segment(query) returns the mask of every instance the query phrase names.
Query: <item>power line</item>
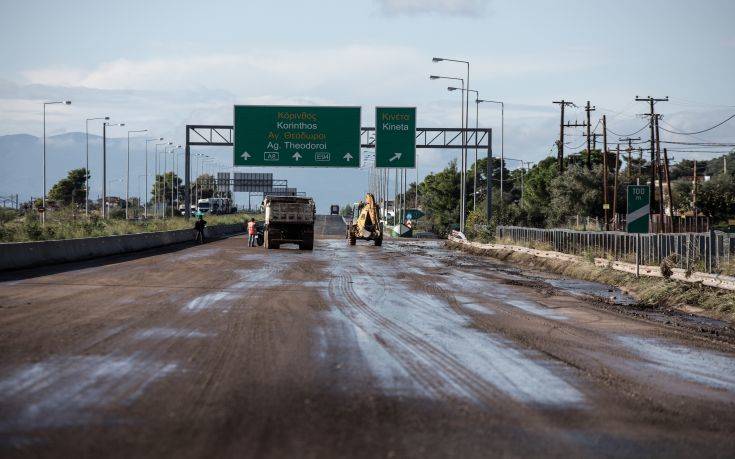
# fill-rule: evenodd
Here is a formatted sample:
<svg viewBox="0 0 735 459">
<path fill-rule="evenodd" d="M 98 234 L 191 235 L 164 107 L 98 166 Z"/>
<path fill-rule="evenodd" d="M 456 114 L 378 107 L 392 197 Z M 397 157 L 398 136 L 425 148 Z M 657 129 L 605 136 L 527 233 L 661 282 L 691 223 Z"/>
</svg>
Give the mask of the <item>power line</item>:
<svg viewBox="0 0 735 459">
<path fill-rule="evenodd" d="M 670 141 L 661 141 L 661 143 L 679 145 L 688 145 L 704 147 L 735 147 L 735 143 L 728 143 L 706 142 L 692 142 Z"/>
<path fill-rule="evenodd" d="M 679 132 L 667 129 L 663 127 L 660 128 L 665 131 L 673 134 L 684 135 L 694 135 L 703 133 L 714 129 L 724 124 L 734 118 L 735 118 L 735 113 L 726 119 L 719 123 L 713 126 L 699 131 L 689 132 Z"/>
<path fill-rule="evenodd" d="M 732 150 L 714 150 L 716 151 L 710 150 L 695 150 L 683 149 L 679 149 L 673 148 L 675 149 L 666 149 L 669 151 L 687 153 L 695 153 L 718 154 L 729 154 L 733 152 Z"/>
<path fill-rule="evenodd" d="M 635 135 L 641 132 L 650 126 L 647 122 L 645 125 L 638 130 L 632 133 L 628 134 L 619 134 L 615 132 L 608 128 L 608 131 L 613 134 L 620 137 L 630 137 Z"/>
</svg>

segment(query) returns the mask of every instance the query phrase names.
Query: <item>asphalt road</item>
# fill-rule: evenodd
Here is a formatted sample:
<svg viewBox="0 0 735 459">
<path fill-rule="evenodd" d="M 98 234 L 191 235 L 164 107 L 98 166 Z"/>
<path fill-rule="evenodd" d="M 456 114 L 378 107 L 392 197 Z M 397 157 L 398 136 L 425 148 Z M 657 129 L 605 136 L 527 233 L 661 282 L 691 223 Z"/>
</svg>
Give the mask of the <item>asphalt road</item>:
<svg viewBox="0 0 735 459">
<path fill-rule="evenodd" d="M 240 236 L 199 245 L 0 275 L 0 456 L 233 457 L 435 457 L 542 456 L 546 457 L 735 456 L 735 353 L 730 346 L 612 312 L 579 295 L 581 291 L 608 291 L 595 285 L 561 280 L 542 282 L 497 262 L 444 250 L 438 242 L 366 244 L 348 247 L 344 239 L 318 240 L 314 251 L 247 249 L 245 238 Z"/>
</svg>

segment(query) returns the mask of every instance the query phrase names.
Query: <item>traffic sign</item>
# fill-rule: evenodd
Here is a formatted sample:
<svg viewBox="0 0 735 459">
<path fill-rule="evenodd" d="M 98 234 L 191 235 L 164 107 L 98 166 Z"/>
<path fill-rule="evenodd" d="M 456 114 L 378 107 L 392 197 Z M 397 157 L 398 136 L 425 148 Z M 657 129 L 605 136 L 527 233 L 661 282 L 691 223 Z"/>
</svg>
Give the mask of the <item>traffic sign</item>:
<svg viewBox="0 0 735 459">
<path fill-rule="evenodd" d="M 627 188 L 627 233 L 649 233 L 650 200 L 650 189 L 648 185 L 629 185 Z"/>
<path fill-rule="evenodd" d="M 360 167 L 360 107 L 263 106 L 259 105 L 234 106 L 234 132 L 233 150 L 235 166 L 306 167 Z"/>
<path fill-rule="evenodd" d="M 409 220 L 414 220 L 419 219 L 425 215 L 421 210 L 417 209 L 407 209 L 405 214 L 405 218 Z"/>
<path fill-rule="evenodd" d="M 416 107 L 376 107 L 375 154 L 377 168 L 414 168 L 416 164 Z"/>
</svg>

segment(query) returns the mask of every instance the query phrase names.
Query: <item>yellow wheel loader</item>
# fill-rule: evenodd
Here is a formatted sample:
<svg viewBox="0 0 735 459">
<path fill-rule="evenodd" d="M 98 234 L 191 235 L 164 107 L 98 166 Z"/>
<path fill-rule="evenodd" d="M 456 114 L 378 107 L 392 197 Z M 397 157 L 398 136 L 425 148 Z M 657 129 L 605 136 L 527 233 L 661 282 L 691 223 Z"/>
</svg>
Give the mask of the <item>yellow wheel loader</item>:
<svg viewBox="0 0 735 459">
<path fill-rule="evenodd" d="M 355 245 L 357 239 L 374 241 L 375 246 L 381 246 L 383 239 L 383 227 L 379 217 L 379 207 L 375 202 L 374 194 L 368 193 L 365 198 L 365 202 L 361 202 L 353 211 L 353 218 L 347 229 L 347 238 L 349 245 Z"/>
</svg>

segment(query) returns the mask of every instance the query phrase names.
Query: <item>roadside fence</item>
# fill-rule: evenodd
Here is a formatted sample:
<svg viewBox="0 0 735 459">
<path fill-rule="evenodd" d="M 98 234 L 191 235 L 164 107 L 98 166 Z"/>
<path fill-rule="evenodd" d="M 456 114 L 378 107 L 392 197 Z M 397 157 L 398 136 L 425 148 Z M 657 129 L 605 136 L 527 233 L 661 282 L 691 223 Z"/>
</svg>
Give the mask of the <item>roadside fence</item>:
<svg viewBox="0 0 735 459">
<path fill-rule="evenodd" d="M 641 265 L 660 265 L 665 258 L 670 257 L 674 266 L 688 271 L 733 274 L 735 258 L 735 235 L 716 231 L 711 231 L 704 233 L 649 233 L 640 235 L 640 247 Z M 616 231 L 601 232 L 560 229 L 545 229 L 509 226 L 498 226 L 496 231 L 497 239 L 510 241 L 522 245 L 540 248 L 544 246 L 551 250 L 581 256 L 588 255 L 635 263 L 637 235 Z"/>
</svg>

